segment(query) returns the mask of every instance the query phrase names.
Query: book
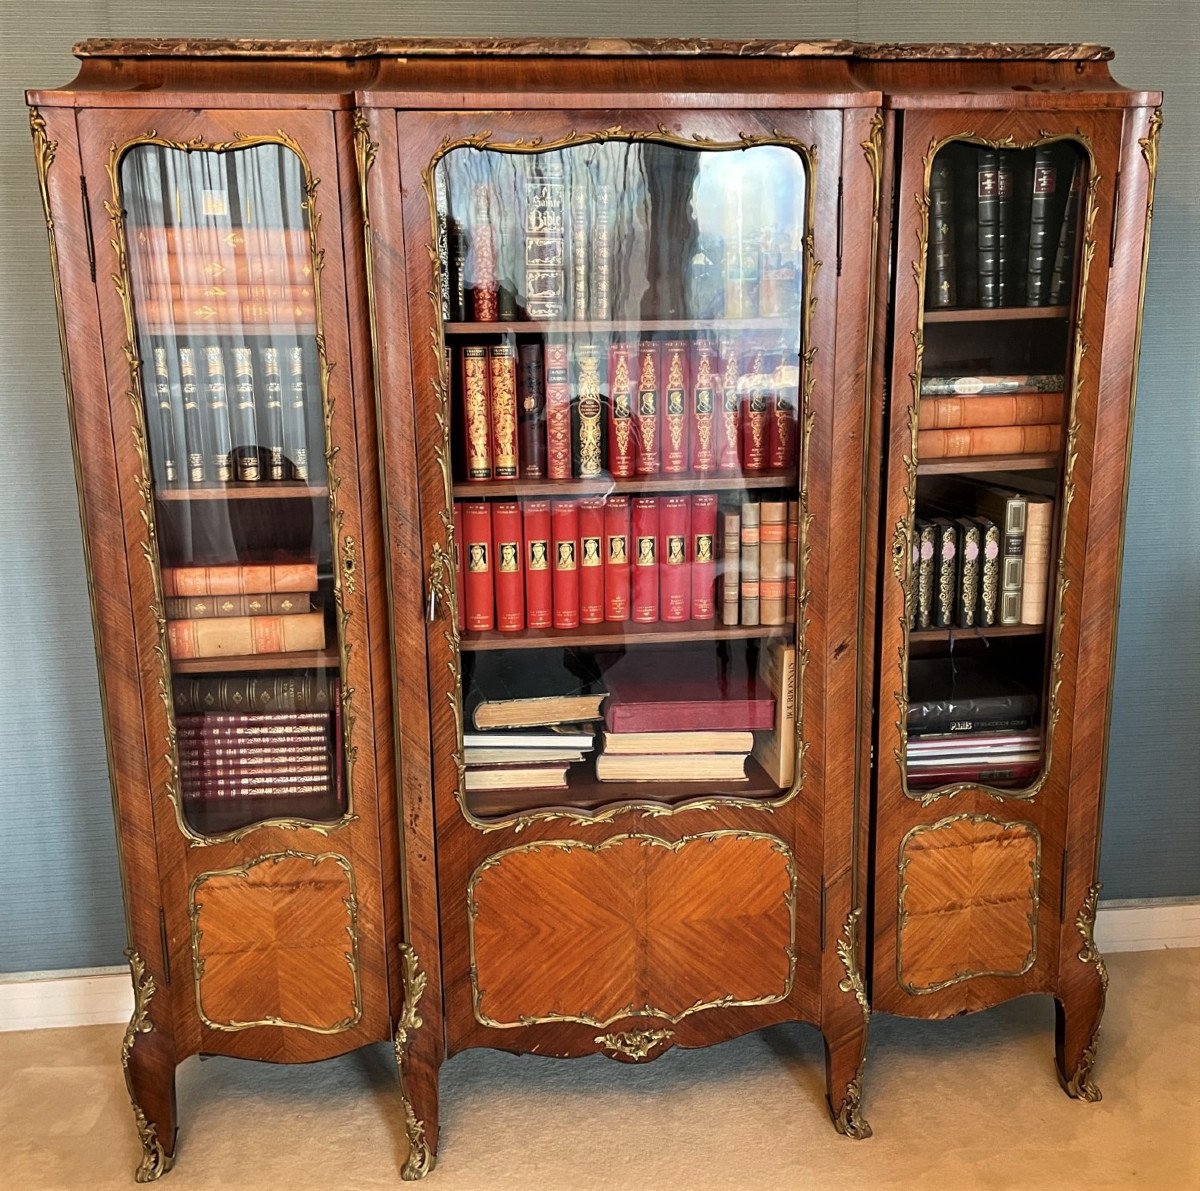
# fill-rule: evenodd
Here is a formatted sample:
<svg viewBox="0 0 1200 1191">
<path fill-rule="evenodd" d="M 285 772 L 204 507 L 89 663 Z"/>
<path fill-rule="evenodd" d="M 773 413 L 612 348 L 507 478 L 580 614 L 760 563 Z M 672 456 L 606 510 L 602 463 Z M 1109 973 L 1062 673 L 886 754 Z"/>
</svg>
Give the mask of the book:
<svg viewBox="0 0 1200 1191">
<path fill-rule="evenodd" d="M 602 624 L 606 618 L 605 597 L 605 501 L 603 497 L 587 497 L 579 499 L 579 599 L 581 624 Z"/>
<path fill-rule="evenodd" d="M 659 568 L 657 555 L 659 530 L 659 500 L 654 497 L 634 497 L 632 501 L 632 535 L 633 555 L 632 578 L 632 620 L 639 623 L 651 623 L 659 620 Z"/>
<path fill-rule="evenodd" d="M 1064 407 L 1064 396 L 1061 392 L 1007 396 L 951 396 L 922 399 L 919 403 L 919 430 L 985 427 L 1007 427 L 1042 424 L 1061 424 Z"/>
<path fill-rule="evenodd" d="M 286 297 L 292 297 L 295 290 L 311 289 L 313 274 L 310 248 L 302 257 L 292 258 L 280 253 L 254 254 L 222 251 L 218 248 L 196 245 L 168 250 L 160 243 L 134 246 L 130 254 L 135 274 L 156 279 L 173 287 L 180 287 L 180 297 L 224 296 L 255 288 L 283 290 Z M 163 229 L 139 229 L 137 234 L 179 231 L 185 229 L 167 228 Z M 213 289 L 223 292 L 207 296 L 204 291 Z"/>
<path fill-rule="evenodd" d="M 653 475 L 659 472 L 661 465 L 659 433 L 659 388 L 661 376 L 661 361 L 659 345 L 654 340 L 642 339 L 638 349 L 638 379 L 637 402 L 634 421 L 635 435 L 635 471 L 637 475 Z"/>
<path fill-rule="evenodd" d="M 980 524 L 969 517 L 957 518 L 959 573 L 959 580 L 956 594 L 955 621 L 960 627 L 973 628 L 978 622 L 978 610 L 980 599 L 980 585 L 982 554 L 982 536 Z"/>
<path fill-rule="evenodd" d="M 559 629 L 577 628 L 580 623 L 580 589 L 578 564 L 579 550 L 579 505 L 577 499 L 551 501 L 554 628 Z"/>
<path fill-rule="evenodd" d="M 923 375 L 920 384 L 920 397 L 990 395 L 1052 393 L 1061 394 L 1064 388 L 1064 375 L 1060 373 L 1052 374 L 1039 373 L 1033 374 L 985 375 Z"/>
<path fill-rule="evenodd" d="M 325 619 L 321 611 L 283 616 L 276 615 L 169 620 L 166 625 L 170 657 L 174 659 L 185 659 L 323 650 L 325 645 Z"/>
<path fill-rule="evenodd" d="M 281 481 L 288 478 L 284 426 L 283 380 L 279 352 L 275 346 L 269 345 L 261 349 L 263 383 L 263 444 L 266 454 L 267 479 Z"/>
<path fill-rule="evenodd" d="M 986 308 L 1007 305 L 1007 280 L 1011 242 L 1013 179 L 1009 153 L 1003 150 L 980 149 L 978 161 L 978 249 L 979 305 Z"/>
<path fill-rule="evenodd" d="M 716 753 L 657 755 L 628 755 L 601 753 L 595 760 L 596 779 L 601 782 L 703 782 L 707 781 L 738 782 L 746 781 L 744 754 Z"/>
<path fill-rule="evenodd" d="M 949 155 L 940 152 L 932 165 L 929 184 L 928 233 L 929 237 L 925 308 L 941 308 L 955 306 L 957 299 L 957 288 L 954 219 L 954 174 Z"/>
<path fill-rule="evenodd" d="M 1064 305 L 1071 298 L 1075 271 L 1076 235 L 1082 195 L 1085 165 L 1083 157 L 1077 157 L 1073 169 L 1052 270 L 1049 291 L 1049 305 Z"/>
<path fill-rule="evenodd" d="M 236 346 L 232 349 L 234 385 L 234 400 L 231 415 L 234 473 L 237 481 L 252 482 L 262 479 L 258 451 L 258 438 L 253 359 L 250 347 Z"/>
<path fill-rule="evenodd" d="M 663 389 L 661 467 L 663 474 L 678 475 L 688 471 L 690 451 L 688 418 L 689 400 L 688 362 L 689 344 L 682 339 L 673 339 L 662 344 L 661 364 Z"/>
<path fill-rule="evenodd" d="M 238 303 L 277 302 L 292 303 L 309 302 L 316 296 L 312 284 L 240 284 L 236 282 L 195 284 L 179 280 L 166 281 L 156 277 L 140 289 L 146 297 L 163 302 L 197 303 L 213 299 Z"/>
<path fill-rule="evenodd" d="M 963 782 L 995 784 L 1012 784 L 1030 781 L 1037 775 L 1041 768 L 1040 758 L 1035 760 L 996 765 L 990 764 L 966 763 L 960 766 L 950 766 L 932 771 L 918 770 L 909 773 L 909 786 L 925 788 L 932 786 Z"/>
<path fill-rule="evenodd" d="M 998 731 L 994 732 L 955 732 L 920 736 L 908 744 L 909 758 L 926 758 L 937 755 L 958 756 L 983 755 L 989 752 L 1007 752 L 1037 750 L 1041 746 L 1041 734 L 1036 731 Z"/>
<path fill-rule="evenodd" d="M 913 604 L 913 628 L 928 629 L 933 626 L 933 616 L 936 561 L 935 526 L 931 521 L 917 517 L 914 523 L 913 551 L 914 555 L 915 585 Z"/>
<path fill-rule="evenodd" d="M 757 502 L 747 501 L 741 505 L 740 524 L 741 546 L 739 564 L 740 596 L 740 623 L 749 626 L 760 625 L 760 507 Z"/>
<path fill-rule="evenodd" d="M 612 306 L 613 230 L 614 196 L 613 187 L 609 183 L 594 181 L 592 188 L 592 203 L 591 256 L 589 268 L 590 296 L 590 317 L 600 320 L 609 319 Z"/>
<path fill-rule="evenodd" d="M 601 350 L 595 343 L 578 343 L 575 349 L 576 377 L 576 396 L 572 411 L 572 474 L 583 479 L 600 477 L 603 469 L 603 452 L 602 445 L 605 431 L 602 369 Z"/>
<path fill-rule="evenodd" d="M 1046 622 L 1054 513 L 1054 501 L 1048 498 L 1031 495 L 1026 497 L 1026 521 L 1024 547 L 1020 623 L 1028 625 L 1042 625 Z"/>
<path fill-rule="evenodd" d="M 603 732 L 602 755 L 664 755 L 729 753 L 747 755 L 754 746 L 755 736 L 750 731 L 717 729 L 696 731 Z"/>
<path fill-rule="evenodd" d="M 479 322 L 496 322 L 498 317 L 499 288 L 495 239 L 491 216 L 491 198 L 488 185 L 479 182 L 473 188 L 472 193 L 468 267 L 471 279 L 470 292 L 472 320 Z"/>
<path fill-rule="evenodd" d="M 690 578 L 690 501 L 687 496 L 670 495 L 659 498 L 659 538 L 657 555 L 659 562 L 659 618 L 665 622 L 682 622 L 690 619 L 691 605 Z"/>
<path fill-rule="evenodd" d="M 1000 527 L 986 517 L 978 517 L 974 519 L 979 526 L 981 547 L 979 589 L 978 622 L 981 626 L 990 627 L 996 624 L 1000 609 L 1002 537 Z"/>
<path fill-rule="evenodd" d="M 556 480 L 572 478 L 572 421 L 569 350 L 566 340 L 556 339 L 546 341 L 545 350 L 546 382 L 545 387 L 545 408 L 547 477 Z"/>
<path fill-rule="evenodd" d="M 1056 209 L 1057 163 L 1053 145 L 1037 145 L 1033 152 L 1031 197 L 1026 258 L 1026 305 L 1033 307 L 1048 304 L 1051 276 L 1054 258 L 1051 249 L 1051 220 Z"/>
<path fill-rule="evenodd" d="M 555 748 L 468 747 L 464 749 L 464 763 L 468 769 L 493 765 L 540 765 L 550 763 L 570 763 L 582 761 L 585 754 L 579 749 Z"/>
<path fill-rule="evenodd" d="M 190 485 L 203 485 L 208 479 L 208 455 L 205 424 L 198 384 L 194 349 L 182 346 L 178 352 L 186 450 L 186 477 Z"/>
<path fill-rule="evenodd" d="M 617 622 L 628 620 L 631 614 L 631 583 L 629 549 L 630 519 L 629 496 L 610 496 L 604 503 L 604 619 Z"/>
<path fill-rule="evenodd" d="M 792 468 L 796 461 L 799 376 L 799 368 L 795 360 L 786 363 L 782 354 L 777 354 L 772 375 L 772 394 L 768 404 L 770 409 L 766 465 L 768 469 L 785 470 Z"/>
<path fill-rule="evenodd" d="M 786 624 L 787 520 L 787 503 L 783 501 L 764 501 L 759 504 L 760 523 L 759 528 L 760 549 L 759 554 L 759 623 L 771 626 Z"/>
<path fill-rule="evenodd" d="M 787 504 L 787 566 L 785 623 L 795 623 L 797 617 L 799 558 L 799 500 L 789 500 Z"/>
<path fill-rule="evenodd" d="M 739 625 L 740 601 L 740 509 L 724 509 L 720 514 L 720 534 L 718 544 L 718 579 L 721 607 L 721 624 L 728 626 Z"/>
<path fill-rule="evenodd" d="M 753 756 L 775 785 L 784 790 L 790 789 L 795 777 L 797 708 L 796 703 L 796 646 L 783 643 L 770 643 L 760 650 L 758 675 L 775 698 L 775 721 L 770 731 L 761 731 L 754 734 Z"/>
<path fill-rule="evenodd" d="M 163 567 L 161 573 L 163 594 L 167 597 L 179 597 L 291 592 L 310 593 L 319 589 L 316 562 L 290 561 L 275 563 L 250 563 L 214 566 Z"/>
<path fill-rule="evenodd" d="M 448 235 L 449 268 L 450 278 L 450 320 L 458 322 L 466 321 L 469 309 L 467 280 L 469 253 L 469 239 L 466 231 L 459 221 L 451 217 L 449 222 Z"/>
<path fill-rule="evenodd" d="M 338 696 L 339 682 L 324 669 L 293 674 L 238 676 L 176 676 L 173 680 L 173 705 L 178 722 L 183 715 L 212 712 L 323 712 L 331 709 Z"/>
<path fill-rule="evenodd" d="M 464 592 L 466 629 L 475 632 L 490 631 L 495 627 L 494 610 L 494 579 L 492 565 L 493 533 L 491 507 L 487 502 L 462 502 L 464 550 L 465 588 Z"/>
<path fill-rule="evenodd" d="M 998 672 L 995 666 L 981 658 L 912 658 L 909 663 L 908 699 L 906 723 L 909 734 L 953 731 L 956 725 L 969 722 L 977 726 L 986 725 L 989 730 L 997 730 L 1002 726 L 1027 726 L 1038 711 L 1038 695 L 1017 681 Z"/>
<path fill-rule="evenodd" d="M 468 482 L 486 481 L 492 479 L 492 439 L 490 422 L 491 406 L 491 378 L 487 347 L 470 344 L 460 348 L 463 401 L 463 420 Z"/>
<path fill-rule="evenodd" d="M 517 632 L 526 628 L 524 592 L 522 516 L 520 505 L 514 501 L 496 501 L 491 506 L 493 545 L 496 628 L 502 632 Z"/>
<path fill-rule="evenodd" d="M 172 597 L 164 599 L 164 611 L 168 619 L 199 619 L 217 617 L 275 615 L 287 615 L 310 612 L 319 608 L 311 593 L 256 593 L 258 594 L 185 597 Z"/>
<path fill-rule="evenodd" d="M 741 445 L 741 471 L 756 472 L 766 468 L 769 426 L 773 410 L 772 394 L 770 385 L 769 358 L 763 349 L 757 348 L 748 354 L 739 383 L 742 438 Z"/>
<path fill-rule="evenodd" d="M 918 452 L 922 459 L 1014 454 L 1051 453 L 1059 450 L 1062 440 L 1062 424 L 974 428 L 926 430 L 918 430 Z"/>
<path fill-rule="evenodd" d="M 932 519 L 934 546 L 934 584 L 932 614 L 933 627 L 946 628 L 954 623 L 955 605 L 958 589 L 957 526 L 944 516 Z"/>
<path fill-rule="evenodd" d="M 585 178 L 575 178 L 572 182 L 570 193 L 570 227 L 571 317 L 577 321 L 584 321 L 588 318 L 589 300 L 589 197 Z"/>
<path fill-rule="evenodd" d="M 285 458 L 289 461 L 292 479 L 308 481 L 310 472 L 307 438 L 307 401 L 304 353 L 302 347 L 296 346 L 288 349 L 288 387 L 283 413 L 283 436 Z"/>
<path fill-rule="evenodd" d="M 550 501 L 541 499 L 533 499 L 522 502 L 524 540 L 525 544 L 526 626 L 531 629 L 550 629 L 553 624 L 553 605 L 550 555 L 551 527 Z"/>
<path fill-rule="evenodd" d="M 535 158 L 526 183 L 525 250 L 525 307 L 527 317 L 532 320 L 554 320 L 563 318 L 565 306 L 565 250 L 564 246 L 565 214 L 564 173 L 562 163 L 540 156 Z"/>
<path fill-rule="evenodd" d="M 234 477 L 232 461 L 232 443 L 224 355 L 220 347 L 210 346 L 205 348 L 205 381 L 204 385 L 207 432 L 206 437 L 210 448 L 209 467 L 214 478 L 221 483 L 231 482 Z"/>
<path fill-rule="evenodd" d="M 488 359 L 489 421 L 492 475 L 497 479 L 516 479 L 518 475 L 517 411 L 516 396 L 516 351 L 512 341 L 507 338 L 487 348 Z"/>
<path fill-rule="evenodd" d="M 593 747 L 595 740 L 595 730 L 579 730 L 577 726 L 550 725 L 539 731 L 516 729 L 492 728 L 482 731 L 464 731 L 463 740 L 465 749 L 512 750 L 523 750 L 532 749 L 586 751 Z M 598 719 L 598 715 L 588 718 Z"/>
<path fill-rule="evenodd" d="M 738 341 L 734 339 L 727 339 L 721 342 L 718 393 L 720 405 L 716 439 L 717 461 L 717 470 L 722 473 L 736 473 L 740 471 L 741 433 L 741 376 Z"/>
<path fill-rule="evenodd" d="M 711 493 L 698 493 L 691 497 L 690 521 L 691 531 L 690 566 L 690 619 L 701 622 L 712 621 L 716 615 L 717 541 L 717 496 Z"/>
<path fill-rule="evenodd" d="M 525 479 L 543 478 L 546 474 L 545 385 L 545 367 L 543 347 L 540 342 L 518 344 L 517 389 L 518 429 L 518 453 L 520 476 Z"/>
<path fill-rule="evenodd" d="M 516 321 L 519 313 L 518 304 L 519 276 L 523 277 L 520 259 L 521 243 L 515 226 L 508 214 L 504 211 L 495 230 L 496 241 L 495 246 L 497 266 L 497 317 L 499 321 Z"/>
<path fill-rule="evenodd" d="M 443 322 L 451 320 L 451 276 L 449 233 L 449 199 L 446 163 L 441 163 L 434 171 L 435 242 L 441 315 Z"/>
<path fill-rule="evenodd" d="M 464 542 L 463 507 L 461 502 L 455 501 L 453 505 L 453 530 L 455 565 L 455 586 L 457 613 L 457 627 L 461 633 L 466 627 L 466 608 L 464 569 Z"/>
<path fill-rule="evenodd" d="M 609 364 L 610 391 L 608 422 L 608 458 L 610 474 L 615 478 L 631 478 L 635 471 L 634 412 L 634 377 L 637 366 L 634 349 L 628 341 L 616 341 L 610 347 Z"/>
<path fill-rule="evenodd" d="M 701 337 L 692 341 L 689 366 L 690 388 L 689 412 L 691 424 L 690 447 L 690 467 L 693 474 L 706 475 L 714 473 L 717 469 L 716 442 L 716 421 L 717 387 L 719 379 L 716 346 L 711 338 Z"/>
<path fill-rule="evenodd" d="M 163 482 L 168 485 L 176 484 L 182 473 L 175 438 L 175 403 L 165 347 L 157 346 L 153 350 L 154 388 L 158 410 L 158 449 L 155 460 L 161 463 Z"/>
<path fill-rule="evenodd" d="M 525 728 L 598 720 L 605 695 L 605 687 L 593 661 L 581 650 L 565 649 L 560 652 L 553 650 L 524 651 L 518 655 L 489 650 L 477 653 L 471 674 L 464 676 L 464 721 L 481 731 L 496 728 Z M 562 737 L 561 747 L 568 747 L 567 737 Z M 572 743 L 569 747 L 586 747 Z"/>
<path fill-rule="evenodd" d="M 527 766 L 476 768 L 467 769 L 465 776 L 465 787 L 468 792 L 479 791 L 506 790 L 558 789 L 567 787 L 567 774 L 569 766 L 560 764 L 540 764 Z"/>
</svg>

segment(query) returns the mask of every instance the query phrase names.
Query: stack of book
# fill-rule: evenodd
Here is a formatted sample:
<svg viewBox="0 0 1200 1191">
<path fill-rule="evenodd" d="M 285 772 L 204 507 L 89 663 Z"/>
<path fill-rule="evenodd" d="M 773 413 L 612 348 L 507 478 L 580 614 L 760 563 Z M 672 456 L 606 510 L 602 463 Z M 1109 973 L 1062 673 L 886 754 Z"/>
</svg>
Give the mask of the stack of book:
<svg viewBox="0 0 1200 1191">
<path fill-rule="evenodd" d="M 316 652 L 325 648 L 325 616 L 314 594 L 319 590 L 316 563 L 288 561 L 282 562 L 209 566 L 163 567 L 162 578 L 170 658 L 177 660 L 262 654 Z"/>
<path fill-rule="evenodd" d="M 918 457 L 923 460 L 940 458 L 1054 453 L 1061 447 L 1064 405 L 1063 374 L 986 375 L 982 376 L 946 375 L 923 376 L 921 381 L 918 423 Z"/>
<path fill-rule="evenodd" d="M 1037 720 L 1039 697 L 1022 684 L 978 659 L 913 659 L 909 664 L 906 763 L 909 787 L 924 788 L 960 782 L 983 782 L 995 785 L 1019 785 L 1031 781 L 1040 770 L 1042 742 Z"/>
<path fill-rule="evenodd" d="M 720 619 L 722 625 L 777 626 L 795 622 L 796 616 L 799 534 L 799 502 L 764 499 L 747 500 L 720 508 L 717 554 L 718 558 Z"/>
<path fill-rule="evenodd" d="M 466 482 L 544 478 L 552 480 L 757 473 L 792 469 L 796 463 L 799 374 L 798 354 L 779 343 L 701 335 L 693 339 L 590 340 L 586 337 L 517 343 L 510 335 L 488 345 L 464 344 L 458 350 Z"/>
</svg>

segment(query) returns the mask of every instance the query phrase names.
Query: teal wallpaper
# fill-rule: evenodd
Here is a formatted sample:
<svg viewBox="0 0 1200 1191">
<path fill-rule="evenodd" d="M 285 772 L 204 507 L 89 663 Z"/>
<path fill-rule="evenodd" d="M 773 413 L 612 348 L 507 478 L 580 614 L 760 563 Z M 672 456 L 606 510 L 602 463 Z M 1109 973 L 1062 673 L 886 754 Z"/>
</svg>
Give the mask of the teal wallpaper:
<svg viewBox="0 0 1200 1191">
<path fill-rule="evenodd" d="M 1113 45 L 1119 80 L 1167 92 L 1135 439 L 1102 869 L 1106 897 L 1200 896 L 1200 801 L 1195 796 L 1200 750 L 1195 711 L 1200 700 L 1200 519 L 1187 513 L 1200 487 L 1200 405 L 1193 387 L 1200 372 L 1200 219 L 1195 178 L 1200 175 L 1200 91 L 1193 59 L 1200 36 L 1200 7 L 1191 0 L 1160 0 L 1152 6 L 1097 0 L 1085 7 L 1068 0 L 962 0 L 950 9 L 931 0 L 896 5 L 864 0 L 745 0 L 736 7 L 714 0 L 687 4 L 594 0 L 585 9 L 541 9 L 518 0 L 419 0 L 400 6 L 375 0 L 266 0 L 254 6 L 232 0 L 196 0 L 182 7 L 159 0 L 63 0 L 36 10 L 10 3 L 0 7 L 0 278 L 0 353 L 6 379 L 0 399 L 0 919 L 0 973 L 120 963 L 124 932 L 51 284 L 21 88 L 61 84 L 75 73 L 70 44 L 87 35 L 325 36 L 538 33 L 613 35 L 838 36 L 893 40 L 1086 40 Z"/>
</svg>

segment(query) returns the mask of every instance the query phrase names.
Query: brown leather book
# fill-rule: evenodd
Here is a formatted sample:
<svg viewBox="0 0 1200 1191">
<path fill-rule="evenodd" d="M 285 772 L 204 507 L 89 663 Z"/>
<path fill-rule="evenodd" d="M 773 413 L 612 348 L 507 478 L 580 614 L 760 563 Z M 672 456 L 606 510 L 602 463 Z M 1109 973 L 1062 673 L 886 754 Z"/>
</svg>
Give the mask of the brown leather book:
<svg viewBox="0 0 1200 1191">
<path fill-rule="evenodd" d="M 787 501 L 762 501 L 759 506 L 760 516 L 759 536 L 760 540 L 759 565 L 760 623 L 764 625 L 783 625 L 786 619 L 787 545 Z"/>
<path fill-rule="evenodd" d="M 920 430 L 918 434 L 918 454 L 921 459 L 1055 452 L 1061 447 L 1062 429 L 1060 424 L 984 428 Z"/>
<path fill-rule="evenodd" d="M 287 562 L 264 564 L 241 564 L 212 566 L 164 567 L 162 571 L 163 595 L 170 597 L 220 595 L 236 595 L 264 592 L 315 592 L 318 587 L 316 562 Z"/>
<path fill-rule="evenodd" d="M 263 616 L 173 620 L 167 622 L 169 654 L 172 658 L 181 659 L 323 650 L 325 643 L 325 624 L 323 612 L 284 616 Z"/>
<path fill-rule="evenodd" d="M 1065 399 L 1062 392 L 1011 396 L 948 396 L 921 399 L 919 406 L 919 430 L 985 427 L 1011 427 L 1016 426 L 1061 423 Z"/>
<path fill-rule="evenodd" d="M 490 372 L 487 347 L 476 345 L 464 345 L 461 349 L 461 368 L 463 399 L 463 419 L 468 481 L 485 481 L 492 478 L 492 451 L 490 421 Z"/>
<path fill-rule="evenodd" d="M 516 479 L 518 474 L 517 415 L 516 394 L 516 351 L 512 340 L 507 340 L 488 347 L 490 386 L 490 421 L 493 475 L 497 479 Z"/>
<path fill-rule="evenodd" d="M 173 597 L 165 599 L 165 612 L 168 619 L 202 619 L 216 617 L 273 615 L 290 615 L 314 611 L 318 607 L 311 593 L 285 593 L 184 597 Z"/>
<path fill-rule="evenodd" d="M 328 671 L 320 670 L 294 674 L 221 676 L 212 675 L 175 678 L 173 684 L 174 707 L 178 721 L 184 714 L 219 712 L 313 712 L 330 710 L 338 697 L 339 683 Z"/>
</svg>

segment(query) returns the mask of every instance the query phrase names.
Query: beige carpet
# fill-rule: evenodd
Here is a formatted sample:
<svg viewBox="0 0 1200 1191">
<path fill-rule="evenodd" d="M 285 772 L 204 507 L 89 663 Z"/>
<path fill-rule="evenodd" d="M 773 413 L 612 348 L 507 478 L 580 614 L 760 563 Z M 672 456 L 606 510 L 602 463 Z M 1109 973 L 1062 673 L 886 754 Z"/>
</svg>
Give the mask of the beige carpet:
<svg viewBox="0 0 1200 1191">
<path fill-rule="evenodd" d="M 1112 982 L 1097 1074 L 1105 1099 L 1096 1106 L 1069 1101 L 1058 1088 L 1052 1066 L 1053 1007 L 1047 998 L 1033 998 L 940 1025 L 876 1018 L 868 1069 L 866 1108 L 875 1138 L 857 1143 L 836 1136 L 824 1115 L 820 1037 L 808 1027 L 782 1027 L 701 1052 L 674 1051 L 642 1068 L 594 1057 L 570 1062 L 475 1051 L 454 1058 L 442 1072 L 442 1158 L 426 1185 L 432 1191 L 636 1189 L 936 1189 L 1147 1188 L 1184 1191 L 1200 1187 L 1200 950 L 1116 955 L 1110 959 Z M 181 1128 L 176 1169 L 160 1184 L 167 1191 L 219 1188 L 351 1191 L 396 1187 L 403 1150 L 390 1050 L 381 1046 L 320 1065 L 284 1068 L 220 1059 L 187 1061 L 178 1072 Z M 118 1060 L 120 1027 L 90 1028 L 0 1035 L 0 1189 L 130 1188 L 138 1150 Z"/>
</svg>

